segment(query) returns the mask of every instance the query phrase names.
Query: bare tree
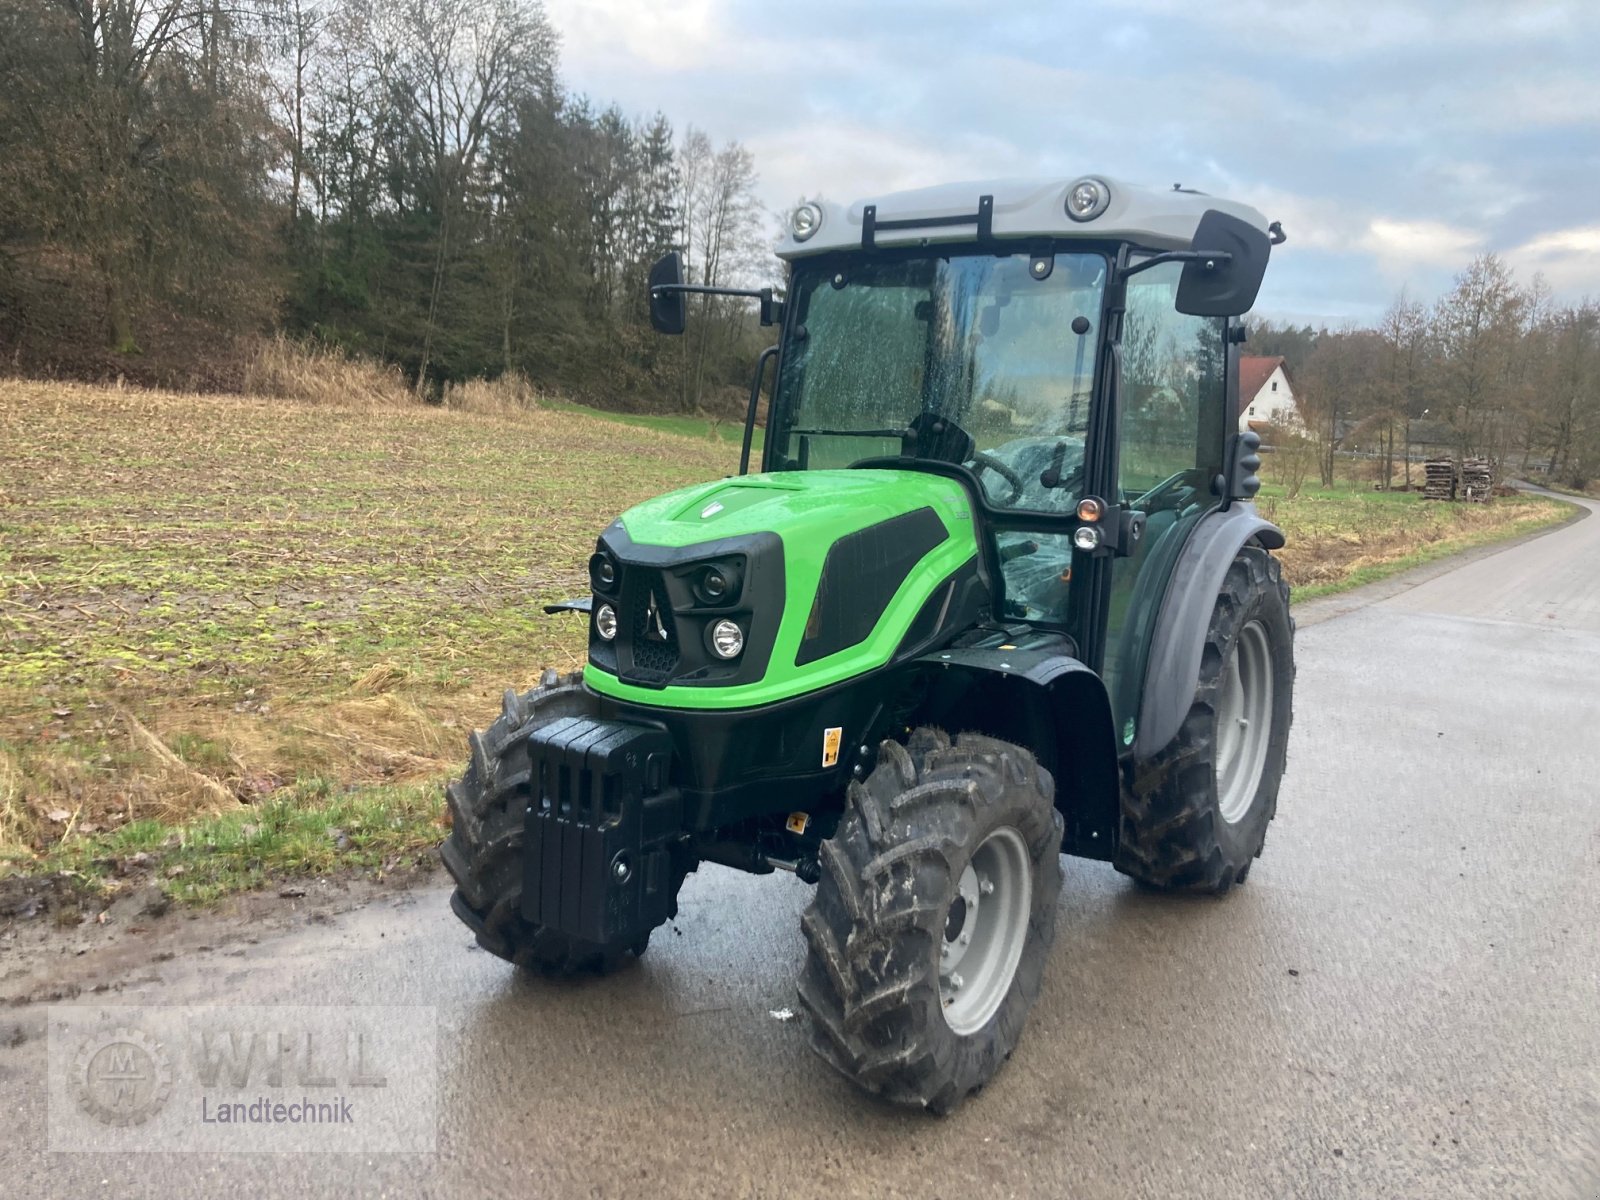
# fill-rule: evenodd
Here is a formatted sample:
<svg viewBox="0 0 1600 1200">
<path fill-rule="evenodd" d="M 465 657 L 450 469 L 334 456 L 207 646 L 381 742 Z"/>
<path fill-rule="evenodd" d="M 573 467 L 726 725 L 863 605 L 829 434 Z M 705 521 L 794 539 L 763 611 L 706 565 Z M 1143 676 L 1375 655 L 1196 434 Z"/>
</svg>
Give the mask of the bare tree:
<svg viewBox="0 0 1600 1200">
<path fill-rule="evenodd" d="M 266 23 L 279 59 L 267 77 L 286 145 L 285 150 L 290 176 L 288 223 L 291 238 L 298 236 L 299 221 L 303 206 L 303 185 L 308 166 L 308 127 L 313 73 L 326 20 L 325 10 L 313 0 L 278 0 Z"/>
<path fill-rule="evenodd" d="M 1503 450 L 1503 432 L 1512 395 L 1513 359 L 1518 350 L 1526 297 L 1516 286 L 1510 270 L 1498 256 L 1490 254 L 1477 257 L 1457 278 L 1452 289 L 1435 304 L 1432 328 L 1440 352 L 1435 374 L 1443 414 L 1454 429 L 1458 450 L 1462 455 Z"/>
<path fill-rule="evenodd" d="M 1381 340 L 1381 364 L 1375 386 L 1376 407 L 1384 438 L 1384 487 L 1391 486 L 1394 474 L 1395 435 L 1398 427 L 1403 448 L 1405 485 L 1408 491 L 1411 483 L 1410 456 L 1410 426 L 1412 418 L 1421 411 L 1424 352 L 1428 331 L 1426 310 L 1402 290 L 1377 324 L 1377 332 Z"/>
<path fill-rule="evenodd" d="M 453 251 L 452 237 L 470 201 L 481 152 L 497 115 L 525 88 L 553 90 L 556 39 L 539 6 L 515 0 L 406 0 L 393 6 L 377 4 L 371 9 L 375 46 L 374 64 L 385 84 L 389 102 L 397 107 L 406 125 L 406 151 L 415 158 L 436 227 L 432 267 L 417 377 L 418 389 L 425 388 Z"/>
<path fill-rule="evenodd" d="M 1561 473 L 1578 486 L 1587 486 L 1600 459 L 1600 307 L 1588 299 L 1580 305 L 1557 312 L 1550 318 L 1549 367 L 1543 378 L 1543 410 L 1548 451 L 1547 472 L 1553 476 Z"/>
<path fill-rule="evenodd" d="M 688 129 L 679 156 L 682 197 L 680 205 L 689 278 L 715 287 L 729 285 L 749 270 L 760 253 L 760 208 L 753 194 L 757 180 L 752 156 L 741 144 L 731 141 L 716 151 L 703 131 Z M 708 359 L 733 347 L 745 322 L 745 309 L 704 295 L 700 300 L 700 316 L 683 381 L 682 403 L 686 411 L 699 406 L 703 399 Z"/>
<path fill-rule="evenodd" d="M 245 348 L 244 334 L 277 327 L 396 360 L 427 390 L 442 379 L 517 369 L 577 395 L 644 406 L 709 402 L 747 362 L 753 327 L 743 306 L 708 302 L 687 339 L 661 340 L 648 333 L 642 286 L 649 262 L 672 245 L 692 240 L 692 271 L 709 279 L 734 279 L 761 248 L 749 194 L 754 171 L 743 148 L 704 146 L 694 219 L 686 227 L 676 137 L 664 115 L 642 121 L 565 96 L 556 82 L 556 40 L 536 0 L 0 0 L 0 325 L 12 360 L 99 374 L 110 367 L 156 382 L 189 381 Z M 84 316 L 106 330 L 78 354 Z"/>
<path fill-rule="evenodd" d="M 1372 331 L 1353 327 L 1320 336 L 1299 378 L 1300 388 L 1297 398 L 1306 418 L 1307 430 L 1316 448 L 1321 485 L 1331 487 L 1335 482 L 1338 457 L 1348 439 L 1373 425 L 1372 415 L 1377 408 L 1378 384 L 1379 336 Z"/>
</svg>

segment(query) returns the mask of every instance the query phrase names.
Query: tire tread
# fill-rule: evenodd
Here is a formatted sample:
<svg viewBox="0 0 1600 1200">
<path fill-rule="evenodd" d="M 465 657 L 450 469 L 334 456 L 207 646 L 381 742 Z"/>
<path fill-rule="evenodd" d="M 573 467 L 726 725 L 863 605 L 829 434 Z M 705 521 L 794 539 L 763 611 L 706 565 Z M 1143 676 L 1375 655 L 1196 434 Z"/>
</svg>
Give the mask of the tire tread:
<svg viewBox="0 0 1600 1200">
<path fill-rule="evenodd" d="M 531 776 L 525 747 L 528 735 L 542 725 L 566 716 L 591 715 L 597 708 L 594 697 L 583 688 L 581 673 L 562 674 L 547 668 L 538 687 L 524 693 L 509 689 L 503 694 L 501 715 L 486 729 L 469 736 L 469 763 L 462 776 L 446 785 L 445 796 L 452 823 L 451 833 L 440 847 L 440 858 L 456 884 L 451 906 L 483 949 L 524 969 L 557 977 L 589 971 L 604 973 L 615 970 L 643 952 L 649 934 L 643 935 L 630 947 L 603 946 L 574 939 L 525 919 L 521 914 L 523 821 L 521 807 L 514 802 Z"/>
<path fill-rule="evenodd" d="M 1289 613 L 1290 594 L 1279 561 L 1262 548 L 1251 545 L 1243 548 L 1228 569 L 1209 624 L 1197 692 L 1172 744 L 1141 767 L 1124 796 L 1116 868 L 1148 886 L 1172 890 L 1192 890 L 1222 894 L 1247 877 L 1251 863 L 1262 851 L 1267 829 L 1275 810 L 1292 710 L 1292 695 L 1287 703 L 1281 730 L 1275 727 L 1261 786 L 1266 815 L 1249 844 L 1240 849 L 1221 835 L 1212 763 L 1217 692 L 1225 656 L 1245 616 L 1266 606 L 1280 606 L 1287 617 L 1288 645 L 1273 645 L 1273 654 L 1286 656 L 1291 682 L 1293 671 L 1293 617 Z"/>
<path fill-rule="evenodd" d="M 808 951 L 798 989 L 799 1003 L 811 1019 L 813 1048 L 826 1062 L 864 1089 L 891 1101 L 945 1113 L 983 1086 L 1013 1050 L 1028 1008 L 1037 996 L 1054 931 L 1055 908 L 1061 885 L 1059 850 L 1063 821 L 1052 805 L 1053 783 L 1025 749 L 966 733 L 954 740 L 937 728 L 914 729 L 905 745 L 885 741 L 870 777 L 850 786 L 844 819 L 822 853 L 823 879 L 801 921 Z M 1034 860 L 1035 892 L 1027 943 L 1011 994 L 994 1020 L 969 1038 L 957 1038 L 940 1013 L 936 961 L 946 905 L 964 863 L 964 848 L 982 833 L 988 816 L 1019 829 Z"/>
</svg>

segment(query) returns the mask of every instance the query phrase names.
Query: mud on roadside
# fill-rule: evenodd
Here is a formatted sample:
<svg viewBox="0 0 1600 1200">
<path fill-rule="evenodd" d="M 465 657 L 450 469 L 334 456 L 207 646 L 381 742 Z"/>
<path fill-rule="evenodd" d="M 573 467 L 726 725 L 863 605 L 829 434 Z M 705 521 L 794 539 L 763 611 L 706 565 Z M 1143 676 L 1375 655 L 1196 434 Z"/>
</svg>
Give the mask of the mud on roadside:
<svg viewBox="0 0 1600 1200">
<path fill-rule="evenodd" d="M 377 876 L 370 868 L 278 883 L 267 889 L 235 895 L 208 907 L 175 906 L 153 882 L 142 883 L 107 901 L 76 879 L 62 874 L 0 879 L 0 1009 L 59 1002 L 91 994 L 114 994 L 129 984 L 159 981 L 162 962 L 249 944 L 300 925 L 327 923 L 339 914 L 406 891 L 439 876 L 430 859 L 418 865 Z M 16 1031 L 0 1014 L 0 1045 Z"/>
</svg>

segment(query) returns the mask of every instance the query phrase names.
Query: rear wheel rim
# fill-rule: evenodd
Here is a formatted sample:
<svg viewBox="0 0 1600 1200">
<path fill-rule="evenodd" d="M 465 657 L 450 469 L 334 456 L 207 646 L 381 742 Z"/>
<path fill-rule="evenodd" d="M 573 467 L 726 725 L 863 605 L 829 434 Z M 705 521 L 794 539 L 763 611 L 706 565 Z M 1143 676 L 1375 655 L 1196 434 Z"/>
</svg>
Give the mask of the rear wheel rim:
<svg viewBox="0 0 1600 1200">
<path fill-rule="evenodd" d="M 1273 693 L 1272 651 L 1265 626 L 1258 620 L 1252 620 L 1241 629 L 1223 672 L 1217 711 L 1216 768 L 1218 807 L 1222 819 L 1231 825 L 1240 821 L 1251 810 L 1264 772 L 1271 733 Z"/>
<path fill-rule="evenodd" d="M 957 894 L 947 912 L 940 949 L 939 984 L 941 1007 L 946 1023 L 957 1035 L 968 1036 L 983 1028 L 1000 1008 L 1010 990 L 1024 948 L 1031 911 L 1032 887 L 1031 859 L 1022 836 L 1016 829 L 1006 825 L 991 832 L 979 845 L 958 881 Z"/>
</svg>

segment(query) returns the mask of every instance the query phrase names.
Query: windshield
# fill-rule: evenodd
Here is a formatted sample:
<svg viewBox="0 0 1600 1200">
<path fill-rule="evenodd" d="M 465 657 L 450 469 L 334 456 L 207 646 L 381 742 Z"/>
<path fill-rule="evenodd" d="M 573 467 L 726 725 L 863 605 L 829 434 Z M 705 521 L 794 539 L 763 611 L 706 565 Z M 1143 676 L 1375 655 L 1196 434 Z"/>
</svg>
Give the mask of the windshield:
<svg viewBox="0 0 1600 1200">
<path fill-rule="evenodd" d="M 992 505 L 1054 513 L 1072 508 L 1089 416 L 1107 260 L 1098 253 L 996 255 L 992 253 L 803 264 L 795 271 L 790 302 L 795 306 L 769 433 L 769 469 L 778 470 L 846 467 L 865 458 L 899 454 L 917 444 L 907 431 L 928 430 L 939 416 L 955 422 L 974 443 L 922 441 L 915 452 L 964 462 L 976 471 Z M 1063 486 L 1046 487 L 1040 477 L 1053 469 Z"/>
</svg>

